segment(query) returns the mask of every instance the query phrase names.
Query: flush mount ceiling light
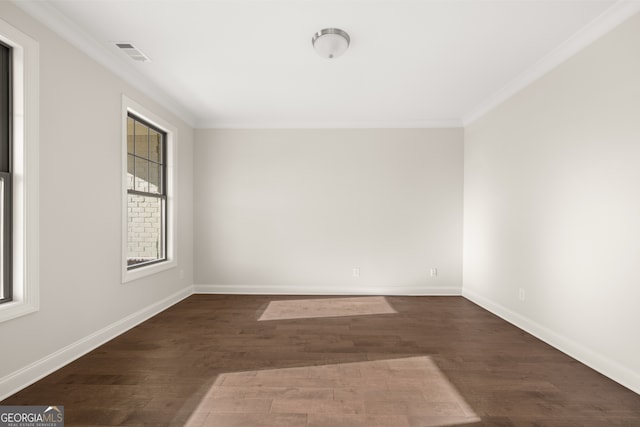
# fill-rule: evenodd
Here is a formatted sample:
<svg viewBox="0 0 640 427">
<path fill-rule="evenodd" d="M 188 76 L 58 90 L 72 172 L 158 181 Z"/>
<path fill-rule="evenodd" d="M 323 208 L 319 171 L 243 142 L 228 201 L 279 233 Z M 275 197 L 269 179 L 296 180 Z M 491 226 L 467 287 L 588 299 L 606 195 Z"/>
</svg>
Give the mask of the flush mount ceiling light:
<svg viewBox="0 0 640 427">
<path fill-rule="evenodd" d="M 312 44 L 317 53 L 321 56 L 329 59 L 336 58 L 344 53 L 347 49 L 350 43 L 350 37 L 345 31 L 335 28 L 327 28 L 319 31 L 312 37 Z"/>
</svg>

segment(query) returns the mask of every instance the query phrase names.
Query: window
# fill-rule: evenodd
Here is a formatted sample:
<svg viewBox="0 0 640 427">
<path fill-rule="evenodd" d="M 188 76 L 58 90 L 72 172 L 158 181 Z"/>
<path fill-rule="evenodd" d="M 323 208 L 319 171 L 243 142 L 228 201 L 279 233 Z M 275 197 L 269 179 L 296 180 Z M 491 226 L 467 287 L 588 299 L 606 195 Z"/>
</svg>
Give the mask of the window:
<svg viewBox="0 0 640 427">
<path fill-rule="evenodd" d="M 37 42 L 0 18 L 0 323 L 39 310 L 39 238 L 38 177 L 39 163 L 38 140 L 39 118 L 38 96 L 39 86 L 39 46 Z"/>
<path fill-rule="evenodd" d="M 176 196 L 174 175 L 175 143 L 177 136 L 177 129 L 168 122 L 129 98 L 123 95 L 123 135 L 122 140 L 123 168 L 123 190 L 122 279 L 123 283 L 138 279 L 177 266 L 175 214 Z"/>
<path fill-rule="evenodd" d="M 165 161 L 166 132 L 165 132 L 128 112 L 127 123 L 127 211 L 128 215 L 127 226 L 128 245 L 127 264 L 128 270 L 166 260 L 166 191 L 165 178 L 166 174 Z"/>
<path fill-rule="evenodd" d="M 11 144 L 12 138 L 11 125 L 12 121 L 11 102 L 11 93 L 12 89 L 11 78 L 11 48 L 0 42 L 0 283 L 0 303 L 10 302 L 13 298 L 12 269 L 12 207 Z"/>
</svg>

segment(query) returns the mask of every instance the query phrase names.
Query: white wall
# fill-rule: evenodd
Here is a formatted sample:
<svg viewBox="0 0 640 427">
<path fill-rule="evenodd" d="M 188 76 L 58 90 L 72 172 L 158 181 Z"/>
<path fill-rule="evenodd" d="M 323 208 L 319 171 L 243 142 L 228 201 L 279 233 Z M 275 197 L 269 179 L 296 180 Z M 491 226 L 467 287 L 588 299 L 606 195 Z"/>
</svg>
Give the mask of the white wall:
<svg viewBox="0 0 640 427">
<path fill-rule="evenodd" d="M 167 111 L 151 101 L 9 3 L 0 1 L 0 17 L 40 43 L 40 311 L 0 324 L 1 359 L 0 368 L 0 398 L 31 379 L 34 374 L 43 373 L 80 349 L 95 343 L 104 335 L 92 335 L 117 322 L 136 320 L 127 317 L 169 297 L 189 294 L 193 280 L 192 179 L 193 157 L 193 130 Z M 121 285 L 121 167 L 122 96 L 123 92 L 175 125 L 179 131 L 178 178 L 179 216 L 178 267 L 139 281 Z M 91 338 L 75 349 L 64 348 L 88 337 Z M 179 277 L 179 270 L 184 270 L 184 278 Z M 38 361 L 25 371 L 19 371 Z"/>
<path fill-rule="evenodd" d="M 640 290 L 640 51 L 640 16 L 635 16 L 470 126 L 465 131 L 464 295 L 534 333 L 640 393 L 640 341 L 638 337 Z M 525 290 L 525 301 L 518 300 L 519 288 Z"/>
<path fill-rule="evenodd" d="M 462 129 L 352 129 L 344 130 L 197 130 L 195 153 L 195 283 L 199 291 L 314 293 L 459 293 L 461 288 L 462 230 Z M 431 266 L 440 269 L 437 279 L 429 276 Z M 353 267 L 360 268 L 360 278 L 352 277 Z"/>
</svg>

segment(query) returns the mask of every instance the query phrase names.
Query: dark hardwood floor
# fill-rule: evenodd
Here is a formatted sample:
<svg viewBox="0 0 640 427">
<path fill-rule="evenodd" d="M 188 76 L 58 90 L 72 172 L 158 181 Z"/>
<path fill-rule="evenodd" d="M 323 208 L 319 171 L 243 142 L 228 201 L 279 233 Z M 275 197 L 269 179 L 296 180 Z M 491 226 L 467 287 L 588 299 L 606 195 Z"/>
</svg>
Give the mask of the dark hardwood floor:
<svg viewBox="0 0 640 427">
<path fill-rule="evenodd" d="M 66 426 L 273 426 L 330 427 L 349 426 L 419 427 L 434 426 L 640 426 L 640 396 L 460 297 L 333 297 L 194 295 L 0 403 L 4 405 L 64 405 Z"/>
</svg>

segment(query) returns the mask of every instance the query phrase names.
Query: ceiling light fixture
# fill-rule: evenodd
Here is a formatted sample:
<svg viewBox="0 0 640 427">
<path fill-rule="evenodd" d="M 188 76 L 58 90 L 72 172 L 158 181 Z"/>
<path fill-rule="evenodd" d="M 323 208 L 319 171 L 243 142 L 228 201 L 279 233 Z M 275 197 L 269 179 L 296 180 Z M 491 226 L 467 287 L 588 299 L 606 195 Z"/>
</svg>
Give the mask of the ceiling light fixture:
<svg viewBox="0 0 640 427">
<path fill-rule="evenodd" d="M 327 28 L 319 31 L 312 37 L 312 44 L 317 53 L 321 56 L 329 59 L 336 58 L 344 53 L 347 49 L 350 43 L 350 37 L 345 31 L 335 28 Z"/>
</svg>

